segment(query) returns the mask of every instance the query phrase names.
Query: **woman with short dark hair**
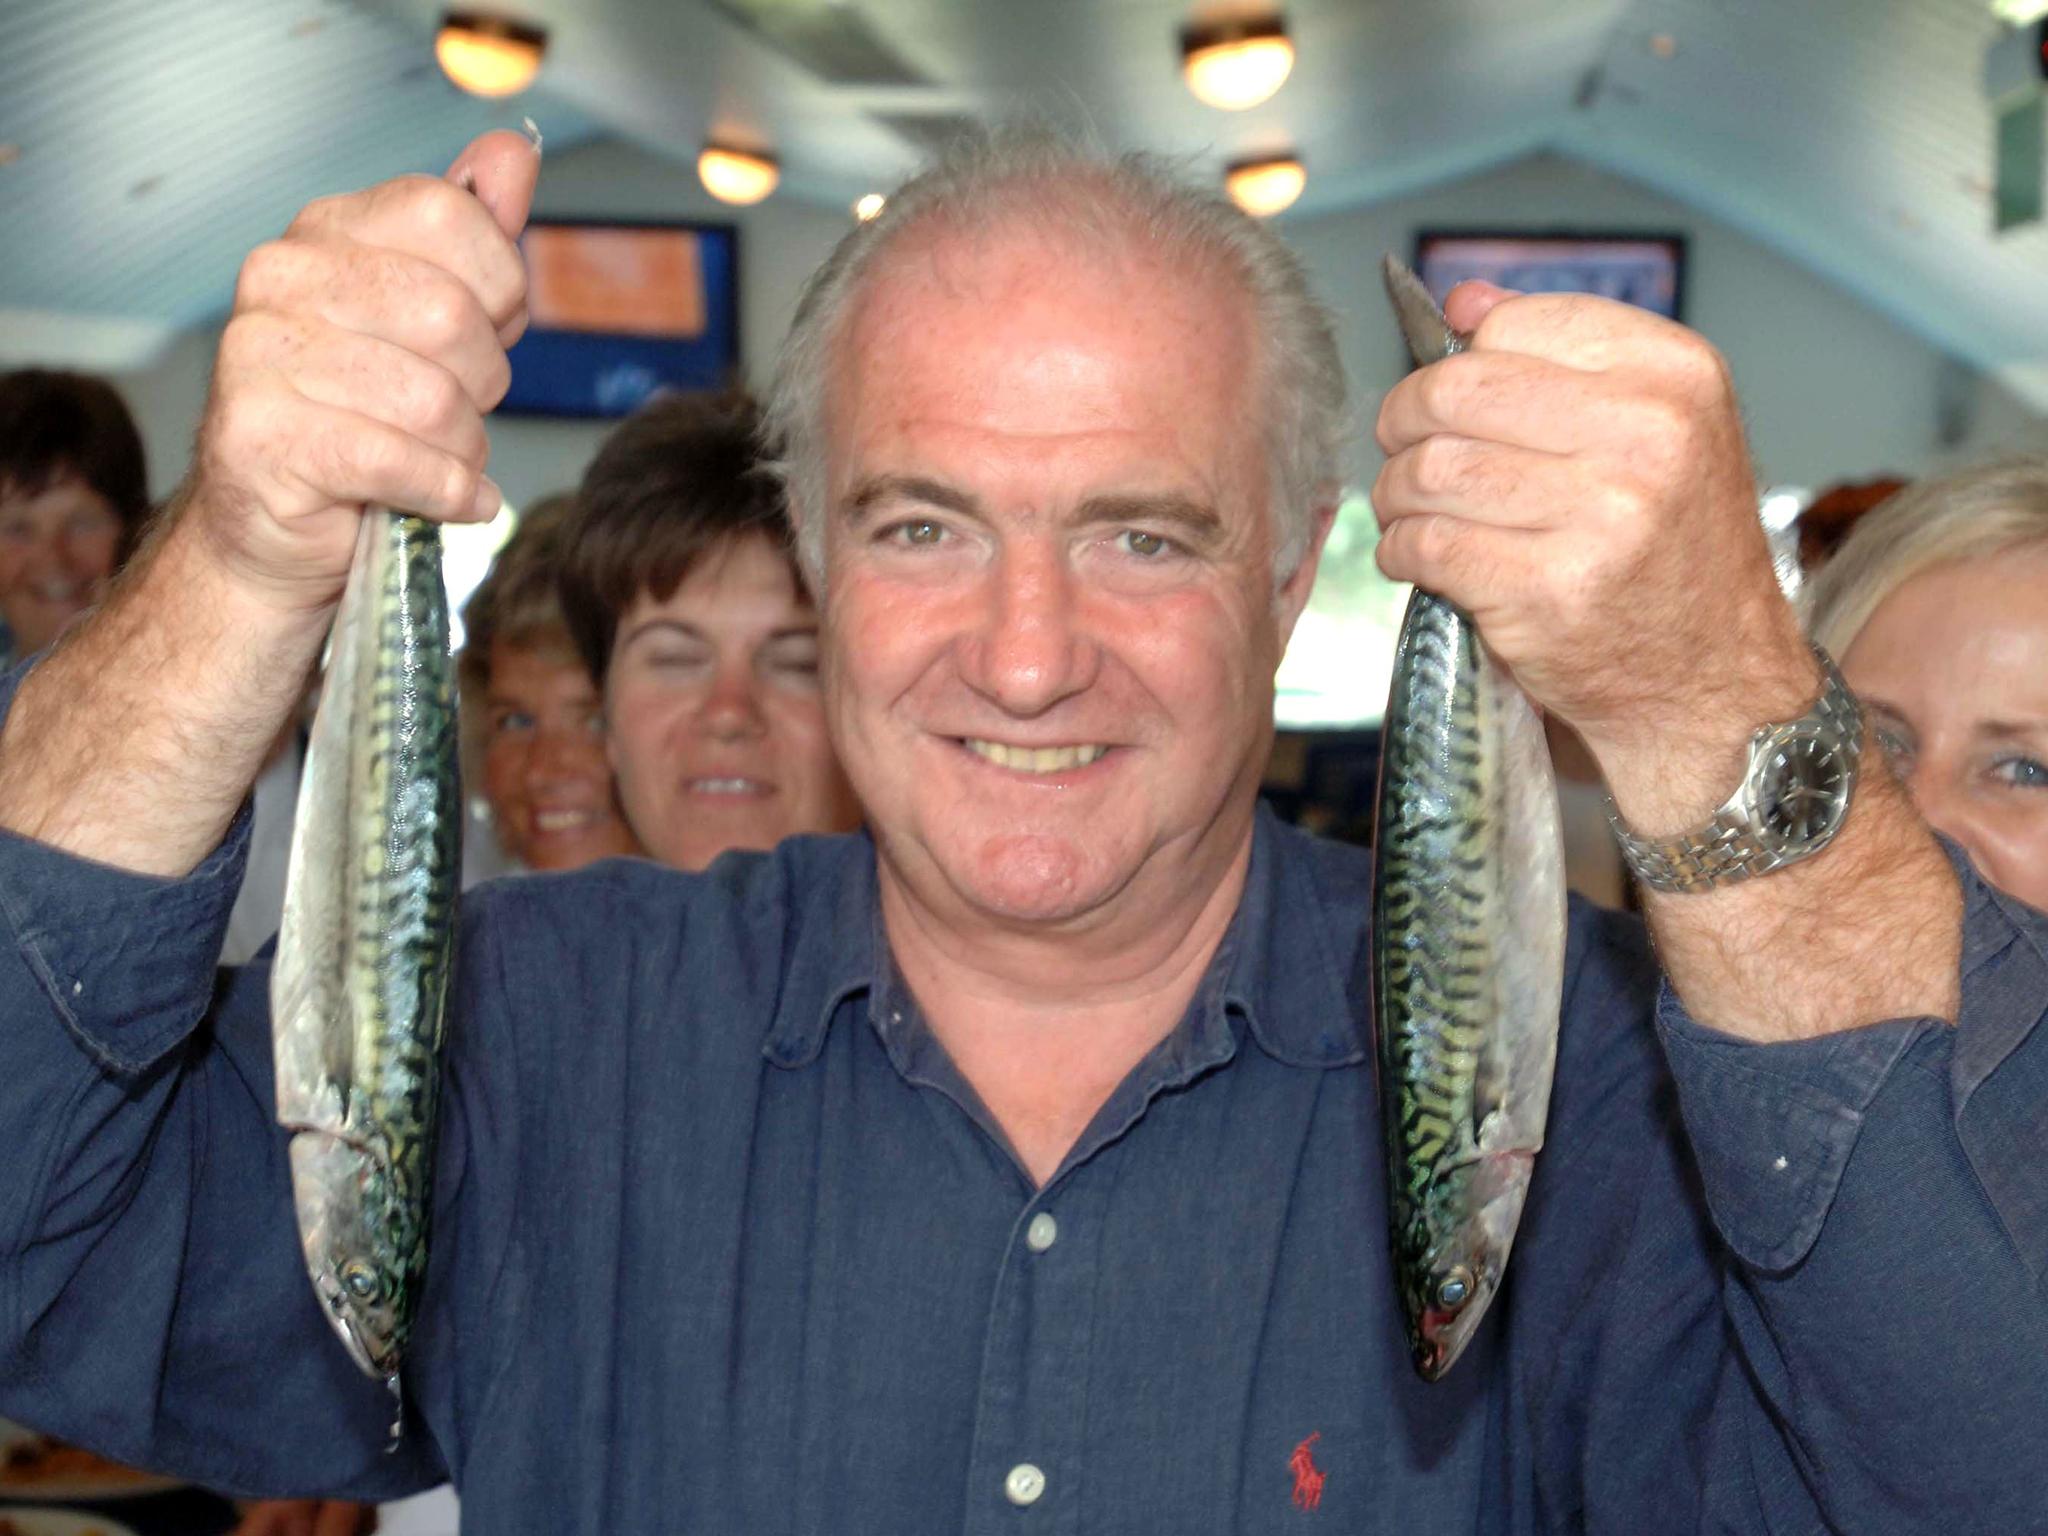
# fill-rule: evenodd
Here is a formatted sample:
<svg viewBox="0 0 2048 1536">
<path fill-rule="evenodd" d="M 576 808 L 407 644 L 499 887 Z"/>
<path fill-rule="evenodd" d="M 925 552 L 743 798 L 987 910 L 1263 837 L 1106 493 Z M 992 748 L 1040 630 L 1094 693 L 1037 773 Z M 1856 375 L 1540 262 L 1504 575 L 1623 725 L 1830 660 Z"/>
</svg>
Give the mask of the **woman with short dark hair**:
<svg viewBox="0 0 2048 1536">
<path fill-rule="evenodd" d="M 782 488 L 758 467 L 759 408 L 743 395 L 658 398 L 609 437 L 583 479 L 566 539 L 560 592 L 569 630 L 604 694 L 610 753 L 627 819 L 651 855 L 683 869 L 699 869 L 730 848 L 766 848 L 794 833 L 848 831 L 860 823 L 860 809 L 828 740 L 818 674 L 817 616 L 796 565 Z"/>
<path fill-rule="evenodd" d="M 120 395 L 104 381 L 81 374 L 32 368 L 0 374 L 0 614 L 8 629 L 10 657 L 28 656 L 47 648 L 71 621 L 97 601 L 109 579 L 131 553 L 150 511 L 143 444 Z"/>
</svg>

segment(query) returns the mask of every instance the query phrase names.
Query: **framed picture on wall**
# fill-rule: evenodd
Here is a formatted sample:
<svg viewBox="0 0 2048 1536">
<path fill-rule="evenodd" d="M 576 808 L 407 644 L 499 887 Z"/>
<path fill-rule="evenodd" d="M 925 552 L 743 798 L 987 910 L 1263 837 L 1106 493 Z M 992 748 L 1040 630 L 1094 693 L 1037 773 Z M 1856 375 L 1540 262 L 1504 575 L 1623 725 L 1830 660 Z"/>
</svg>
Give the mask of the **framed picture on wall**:
<svg viewBox="0 0 2048 1536">
<path fill-rule="evenodd" d="M 513 381 L 500 410 L 514 413 L 580 417 L 624 417 L 662 390 L 717 390 L 740 377 L 738 229 L 727 224 L 538 220 L 530 223 L 519 241 L 529 274 L 529 328 L 509 354 Z"/>
<path fill-rule="evenodd" d="M 1524 292 L 1567 292 L 1592 294 L 1627 302 L 1674 320 L 1683 320 L 1686 237 L 1676 233 L 1423 230 L 1416 235 L 1413 267 L 1439 304 L 1458 282 L 1477 278 Z"/>
</svg>

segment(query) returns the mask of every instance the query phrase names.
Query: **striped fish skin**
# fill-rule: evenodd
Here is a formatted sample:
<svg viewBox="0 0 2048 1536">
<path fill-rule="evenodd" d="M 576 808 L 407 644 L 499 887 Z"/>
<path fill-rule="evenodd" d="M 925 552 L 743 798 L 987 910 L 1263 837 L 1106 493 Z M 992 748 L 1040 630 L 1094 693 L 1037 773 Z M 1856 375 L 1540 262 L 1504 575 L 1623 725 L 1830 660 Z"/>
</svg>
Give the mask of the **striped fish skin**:
<svg viewBox="0 0 2048 1536">
<path fill-rule="evenodd" d="M 314 1286 L 350 1355 L 372 1377 L 394 1379 L 406 1344 L 426 1259 L 443 1031 L 460 860 L 456 708 L 438 530 L 429 521 L 368 511 L 335 627 L 328 674 L 308 748 L 272 987 L 278 1121 L 293 1133 L 289 1154 L 302 1244 Z"/>
<path fill-rule="evenodd" d="M 1505 670 L 1486 650 L 1471 619 L 1452 604 L 1418 589 L 1403 619 L 1383 733 L 1375 860 L 1373 991 L 1392 1256 L 1412 1360 L 1425 1380 L 1441 1379 L 1470 1342 L 1501 1283 L 1544 1133 L 1562 1000 L 1566 907 L 1560 811 L 1541 719 Z M 1389 271 L 1389 288 L 1419 364 L 1433 361 L 1461 345 L 1411 274 Z"/>
</svg>

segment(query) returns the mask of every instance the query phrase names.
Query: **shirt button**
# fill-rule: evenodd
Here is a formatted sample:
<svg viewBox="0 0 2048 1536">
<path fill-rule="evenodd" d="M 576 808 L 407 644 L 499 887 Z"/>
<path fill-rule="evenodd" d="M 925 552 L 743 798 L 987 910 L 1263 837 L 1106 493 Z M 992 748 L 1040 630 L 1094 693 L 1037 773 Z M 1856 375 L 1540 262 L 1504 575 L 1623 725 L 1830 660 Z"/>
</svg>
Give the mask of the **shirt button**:
<svg viewBox="0 0 2048 1536">
<path fill-rule="evenodd" d="M 1028 1462 L 1019 1464 L 1011 1469 L 1004 1480 L 1004 1492 L 1007 1499 L 1016 1506 L 1025 1507 L 1032 1505 L 1043 1495 L 1046 1483 L 1045 1475 L 1040 1468 Z"/>
<path fill-rule="evenodd" d="M 1027 1227 L 1025 1238 L 1028 1248 L 1035 1253 L 1043 1253 L 1053 1246 L 1058 1236 L 1058 1226 L 1056 1220 L 1049 1212 L 1041 1211 L 1033 1216 Z"/>
</svg>

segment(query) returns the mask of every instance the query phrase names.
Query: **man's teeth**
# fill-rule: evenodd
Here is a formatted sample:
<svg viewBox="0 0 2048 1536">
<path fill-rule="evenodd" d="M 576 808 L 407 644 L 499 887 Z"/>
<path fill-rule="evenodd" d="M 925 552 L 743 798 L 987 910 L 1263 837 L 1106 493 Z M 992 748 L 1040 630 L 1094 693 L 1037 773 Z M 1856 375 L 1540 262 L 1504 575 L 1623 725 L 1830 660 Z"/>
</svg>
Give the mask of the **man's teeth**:
<svg viewBox="0 0 2048 1536">
<path fill-rule="evenodd" d="M 1100 758 L 1107 749 L 1105 745 L 1093 744 L 1031 748 L 980 739 L 968 738 L 964 743 L 971 752 L 999 766 L 1019 771 L 1042 774 L 1074 770 L 1088 765 Z"/>
</svg>

